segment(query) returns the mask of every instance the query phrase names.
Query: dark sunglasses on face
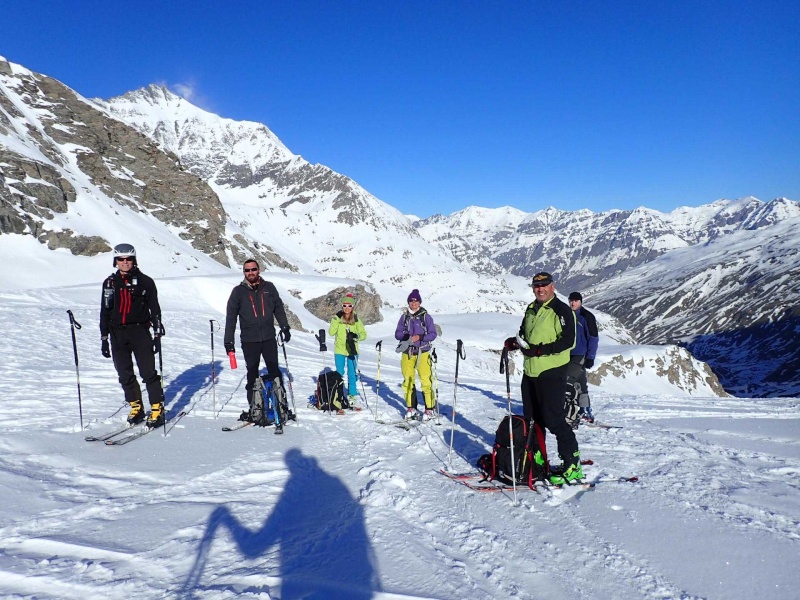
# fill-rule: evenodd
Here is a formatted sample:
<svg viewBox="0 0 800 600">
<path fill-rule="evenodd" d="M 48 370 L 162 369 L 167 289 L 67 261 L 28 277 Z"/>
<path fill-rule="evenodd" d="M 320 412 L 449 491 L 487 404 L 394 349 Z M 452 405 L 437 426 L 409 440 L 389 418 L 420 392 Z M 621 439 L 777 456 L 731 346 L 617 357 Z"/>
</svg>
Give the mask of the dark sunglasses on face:
<svg viewBox="0 0 800 600">
<path fill-rule="evenodd" d="M 353 305 L 349 304 L 343 304 L 342 307 L 345 308 L 353 308 Z"/>
<path fill-rule="evenodd" d="M 130 257 L 116 257 L 116 261 L 119 262 L 132 262 L 134 258 Z"/>
<path fill-rule="evenodd" d="M 259 271 L 258 267 L 254 267 L 256 268 L 245 268 L 242 270 L 246 273 Z"/>
</svg>

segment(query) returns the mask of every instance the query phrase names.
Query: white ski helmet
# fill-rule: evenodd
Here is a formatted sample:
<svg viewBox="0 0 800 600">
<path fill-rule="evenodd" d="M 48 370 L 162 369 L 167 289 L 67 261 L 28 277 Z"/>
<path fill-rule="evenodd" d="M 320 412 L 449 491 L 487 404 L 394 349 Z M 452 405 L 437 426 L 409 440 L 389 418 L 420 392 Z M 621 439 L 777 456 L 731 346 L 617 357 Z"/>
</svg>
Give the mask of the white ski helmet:
<svg viewBox="0 0 800 600">
<path fill-rule="evenodd" d="M 112 262 L 113 266 L 116 266 L 116 261 L 117 257 L 133 257 L 133 265 L 137 267 L 136 251 L 133 245 L 127 243 L 123 243 L 115 246 L 113 250 L 113 257 Z"/>
</svg>

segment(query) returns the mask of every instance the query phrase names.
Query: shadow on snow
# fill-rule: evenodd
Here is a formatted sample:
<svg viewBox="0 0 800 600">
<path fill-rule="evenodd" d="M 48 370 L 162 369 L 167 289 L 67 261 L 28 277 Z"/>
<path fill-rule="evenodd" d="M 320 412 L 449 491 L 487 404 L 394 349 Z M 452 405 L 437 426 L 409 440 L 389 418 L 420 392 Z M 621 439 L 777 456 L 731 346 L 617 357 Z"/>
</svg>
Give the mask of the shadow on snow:
<svg viewBox="0 0 800 600">
<path fill-rule="evenodd" d="M 270 515 L 258 530 L 250 530 L 238 520 L 227 506 L 221 504 L 211 514 L 198 548 L 195 562 L 183 585 L 181 597 L 187 600 L 195 597 L 194 591 L 220 589 L 219 585 L 202 586 L 201 580 L 212 550 L 212 546 L 220 528 L 225 529 L 243 558 L 252 560 L 265 556 L 271 547 L 276 546 L 279 559 L 275 565 L 266 559 L 267 576 L 277 575 L 281 579 L 279 596 L 281 600 L 314 599 L 368 600 L 375 591 L 382 591 L 373 550 L 366 530 L 364 510 L 340 480 L 323 471 L 314 458 L 303 455 L 299 449 L 289 449 L 285 456 L 289 477 L 282 494 Z M 273 593 L 267 584 L 243 590 L 236 586 L 238 594 L 244 591 Z M 232 589 L 232 584 L 225 584 L 224 589 Z"/>
</svg>

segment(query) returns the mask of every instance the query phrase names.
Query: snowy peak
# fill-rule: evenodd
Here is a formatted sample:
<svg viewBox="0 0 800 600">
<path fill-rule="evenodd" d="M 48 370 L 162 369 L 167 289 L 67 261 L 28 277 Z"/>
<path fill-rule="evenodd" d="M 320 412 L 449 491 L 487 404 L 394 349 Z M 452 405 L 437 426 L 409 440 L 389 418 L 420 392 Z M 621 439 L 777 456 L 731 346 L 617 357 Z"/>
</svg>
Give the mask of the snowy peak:
<svg viewBox="0 0 800 600">
<path fill-rule="evenodd" d="M 278 162 L 287 163 L 297 159 L 265 125 L 259 123 L 226 119 L 205 111 L 172 92 L 166 86 L 153 84 L 145 88 L 131 92 L 107 101 L 93 100 L 109 114 L 134 127 L 157 142 L 164 150 L 177 156 L 188 169 L 207 180 L 222 179 L 218 183 L 241 184 L 251 179 L 266 166 Z"/>
<path fill-rule="evenodd" d="M 194 269 L 206 256 L 227 265 L 226 243 L 222 240 L 225 223 L 224 211 L 212 189 L 202 180 L 182 170 L 173 158 L 158 150 L 153 141 L 120 122 L 111 120 L 92 103 L 58 81 L 3 61 L 0 70 L 0 232 L 32 236 L 51 250 L 64 248 L 79 256 L 94 256 L 107 251 L 121 238 L 136 244 L 141 239 L 165 247 L 175 247 L 175 263 Z"/>
<path fill-rule="evenodd" d="M 372 195 L 351 179 L 322 165 L 311 164 L 289 151 L 266 126 L 258 123 L 232 121 L 204 111 L 161 86 L 150 86 L 105 102 L 97 101 L 104 110 L 153 139 L 190 171 L 207 180 L 222 200 L 230 219 L 226 236 L 233 239 L 269 240 L 274 251 L 304 272 L 313 271 L 327 275 L 359 279 L 373 283 L 382 297 L 391 303 L 404 305 L 409 289 L 430 283 L 428 295 L 432 307 L 465 309 L 483 294 L 491 299 L 488 306 L 503 310 L 523 304 L 516 291 L 521 285 L 508 286 L 506 276 L 486 279 L 439 248 L 423 239 L 404 215 Z M 459 282 L 467 282 L 473 293 L 466 295 L 453 293 Z"/>
</svg>

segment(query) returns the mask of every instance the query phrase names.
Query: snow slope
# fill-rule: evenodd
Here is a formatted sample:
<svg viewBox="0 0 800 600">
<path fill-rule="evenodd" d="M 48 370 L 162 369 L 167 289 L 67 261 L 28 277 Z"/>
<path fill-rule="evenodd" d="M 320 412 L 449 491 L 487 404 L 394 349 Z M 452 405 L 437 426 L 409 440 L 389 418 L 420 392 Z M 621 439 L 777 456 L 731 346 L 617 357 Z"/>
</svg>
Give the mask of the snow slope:
<svg viewBox="0 0 800 600">
<path fill-rule="evenodd" d="M 120 448 L 85 442 L 83 437 L 116 428 L 126 414 L 112 364 L 100 356 L 97 329 L 99 285 L 67 285 L 57 277 L 50 289 L 0 291 L 0 351 L 5 358 L 0 378 L 0 487 L 0 597 L 50 599 L 251 598 L 268 599 L 331 598 L 396 600 L 402 598 L 603 598 L 626 599 L 699 598 L 795 598 L 800 575 L 789 566 L 799 547 L 800 402 L 796 399 L 751 400 L 690 397 L 643 374 L 592 390 L 597 417 L 624 429 L 580 428 L 578 435 L 583 457 L 596 462 L 585 469 L 597 488 L 566 502 L 520 490 L 515 507 L 512 494 L 473 492 L 437 473 L 440 468 L 465 472 L 490 446 L 509 399 L 495 352 L 476 347 L 476 338 L 501 340 L 518 325 L 518 317 L 495 315 L 480 321 L 483 331 L 477 337 L 464 315 L 436 315 L 446 334 L 437 344 L 440 405 L 448 416 L 457 407 L 451 453 L 451 423 L 425 424 L 408 431 L 374 422 L 399 418 L 401 407 L 399 363 L 391 341 L 393 318 L 369 327 L 360 365 L 369 409 L 337 417 L 306 407 L 318 371 L 333 358 L 321 355 L 311 334 L 296 333 L 286 348 L 298 418 L 281 437 L 256 427 L 223 434 L 221 426 L 233 423 L 245 404 L 243 370 L 231 370 L 221 356 L 221 332 L 215 332 L 217 385 L 211 386 L 210 318 L 220 322 L 235 275 L 169 277 L 158 281 L 167 334 L 164 343 L 164 378 L 169 415 L 188 412 L 178 423 Z M 77 333 L 85 432 L 80 431 L 75 372 L 67 309 L 84 325 Z M 280 291 L 319 284 L 303 275 L 281 274 L 273 278 Z M 467 358 L 460 362 L 458 388 L 453 387 L 456 338 L 467 343 Z M 517 377 L 510 380 L 514 410 L 520 411 Z M 639 483 L 616 483 L 615 478 L 636 474 Z M 300 301 L 284 293 L 291 308 L 299 311 Z M 384 340 L 380 358 L 373 345 Z"/>
</svg>

